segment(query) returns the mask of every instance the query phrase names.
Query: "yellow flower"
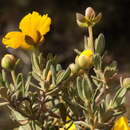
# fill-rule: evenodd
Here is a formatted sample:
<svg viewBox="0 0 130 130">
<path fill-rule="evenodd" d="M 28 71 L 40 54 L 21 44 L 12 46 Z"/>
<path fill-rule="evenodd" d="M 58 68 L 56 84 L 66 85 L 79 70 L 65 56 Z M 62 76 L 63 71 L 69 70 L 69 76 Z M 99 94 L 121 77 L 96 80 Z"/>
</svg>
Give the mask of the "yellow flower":
<svg viewBox="0 0 130 130">
<path fill-rule="evenodd" d="M 23 48 L 27 48 L 27 49 L 31 47 L 30 45 L 25 42 L 25 35 L 21 32 L 10 32 L 6 34 L 6 35 L 2 40 L 3 44 L 7 45 L 6 46 L 6 47 L 10 47 L 15 49 L 20 47 Z"/>
<path fill-rule="evenodd" d="M 76 61 L 81 68 L 87 69 L 91 67 L 93 63 L 93 55 L 94 55 L 93 51 L 88 49 L 89 50 L 84 50 L 77 59 L 77 61 Z"/>
<path fill-rule="evenodd" d="M 30 13 L 25 16 L 21 21 L 19 25 L 19 30 L 20 28 L 21 32 L 11 32 L 7 33 L 3 39 L 2 40 L 3 44 L 7 45 L 6 46 L 6 47 L 10 47 L 15 49 L 18 48 L 31 49 L 36 45 L 40 43 L 44 40 L 44 35 L 48 32 L 50 31 L 51 18 L 49 18 L 47 14 L 42 16 L 37 12 L 33 11 L 32 14 Z"/>
<path fill-rule="evenodd" d="M 71 121 L 69 117 L 66 117 L 66 121 L 70 121 L 69 122 L 65 124 L 64 128 L 60 128 L 59 130 L 66 130 L 64 129 L 71 130 L 77 130 L 76 125 Z"/>
<path fill-rule="evenodd" d="M 89 50 L 84 50 L 80 55 L 80 56 L 84 56 L 84 55 L 89 57 L 93 55 L 93 54 L 92 50 L 87 49 Z"/>
<path fill-rule="evenodd" d="M 116 121 L 112 130 L 130 130 L 130 127 L 128 125 L 128 119 L 125 117 L 123 116 L 118 119 Z"/>
</svg>

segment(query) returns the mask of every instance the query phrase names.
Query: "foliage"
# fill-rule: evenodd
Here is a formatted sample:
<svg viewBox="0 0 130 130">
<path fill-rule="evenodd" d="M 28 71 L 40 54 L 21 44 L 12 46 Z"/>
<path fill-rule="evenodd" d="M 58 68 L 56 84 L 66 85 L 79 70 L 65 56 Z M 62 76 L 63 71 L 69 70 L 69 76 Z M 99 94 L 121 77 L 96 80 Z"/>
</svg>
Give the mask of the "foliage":
<svg viewBox="0 0 130 130">
<path fill-rule="evenodd" d="M 1 86 L 0 89 L 0 94 L 3 101 L 0 105 L 2 106 L 5 105 L 10 109 L 12 119 L 16 121 L 18 125 L 18 130 L 55 130 L 59 129 L 80 130 L 86 129 L 95 130 L 97 129 L 102 130 L 108 130 L 112 128 L 115 120 L 120 116 L 122 116 L 126 111 L 124 103 L 125 103 L 125 95 L 129 88 L 130 87 L 126 87 L 127 83 L 124 84 L 121 78 L 119 82 L 117 79 L 117 64 L 115 60 L 111 64 L 107 65 L 104 62 L 105 37 L 101 33 L 94 41 L 93 34 L 93 26 L 100 21 L 101 17 L 101 13 L 95 17 L 95 11 L 90 7 L 86 9 L 85 16 L 79 17 L 79 12 L 77 18 L 78 23 L 84 22 L 80 26 L 88 29 L 89 35 L 87 38 L 85 35 L 84 45 L 84 49 L 81 53 L 79 50 L 74 50 L 78 53 L 75 59 L 75 63 L 70 64 L 66 69 L 63 69 L 59 62 L 57 64 L 57 57 L 50 53 L 46 56 L 39 52 L 39 44 L 35 44 L 41 40 L 41 38 L 49 31 L 50 23 L 46 22 L 43 14 L 43 20 L 40 15 L 40 17 L 43 21 L 43 26 L 38 22 L 37 24 L 37 15 L 31 14 L 24 17 L 27 19 L 22 26 L 22 35 L 24 35 L 24 38 L 20 39 L 15 35 L 11 35 L 11 40 L 5 36 L 3 39 L 7 39 L 3 43 L 9 47 L 15 48 L 19 47 L 26 49 L 32 49 L 27 47 L 22 46 L 26 41 L 26 44 L 34 48 L 31 52 L 31 61 L 32 69 L 26 77 L 23 73 L 19 73 L 15 70 L 19 65 L 20 59 L 12 59 L 4 56 L 2 60 L 2 65 L 3 69 L 0 76 L 1 80 L 0 81 Z M 19 41 L 19 45 L 16 47 L 15 44 L 17 44 L 17 37 Z M 28 22 L 28 16 L 30 16 L 30 21 L 28 25 Z M 41 33 L 39 29 L 44 29 L 41 31 L 46 33 Z M 32 30 L 31 34 L 27 28 L 28 26 L 31 32 Z M 25 33 L 26 28 L 29 33 Z M 13 65 L 14 66 L 8 69 L 9 67 Z M 33 33 L 37 35 L 32 35 Z"/>
</svg>

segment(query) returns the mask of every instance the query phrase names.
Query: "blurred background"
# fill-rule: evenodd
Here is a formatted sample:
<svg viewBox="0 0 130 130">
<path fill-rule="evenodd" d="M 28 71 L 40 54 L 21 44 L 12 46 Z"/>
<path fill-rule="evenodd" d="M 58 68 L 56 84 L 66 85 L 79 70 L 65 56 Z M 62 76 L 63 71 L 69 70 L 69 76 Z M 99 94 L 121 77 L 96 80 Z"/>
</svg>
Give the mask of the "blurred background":
<svg viewBox="0 0 130 130">
<path fill-rule="evenodd" d="M 90 6 L 94 8 L 96 12 L 102 12 L 103 17 L 100 23 L 94 27 L 94 37 L 97 37 L 99 33 L 104 33 L 106 40 L 106 49 L 108 52 L 108 60 L 114 59 L 118 61 L 120 73 L 123 74 L 129 74 L 130 70 L 130 10 L 129 12 L 130 4 L 130 0 L 72 0 L 68 0 L 70 1 L 64 0 L 0 0 L 0 45 L 1 43 L 0 52 L 0 59 L 5 53 L 10 52 L 14 54 L 23 58 L 24 62 L 29 66 L 29 59 L 28 55 L 26 51 L 18 50 L 7 49 L 2 45 L 1 40 L 6 33 L 10 31 L 18 30 L 18 24 L 22 17 L 29 13 L 33 11 L 37 11 L 41 14 L 46 13 L 52 18 L 52 22 L 51 31 L 47 34 L 45 38 L 45 42 L 41 48 L 41 50 L 45 53 L 51 52 L 58 55 L 59 61 L 65 67 L 74 60 L 75 55 L 76 55 L 73 49 L 77 48 L 82 51 L 83 45 L 83 35 L 87 35 L 87 31 L 80 28 L 78 26 L 76 23 L 75 13 L 78 12 L 84 14 L 86 7 Z M 0 125 L 0 130 L 13 130 L 9 124 L 7 129 L 8 114 L 6 118 L 2 119 L 0 118 Z M 23 71 L 28 71 L 29 68 L 23 66 Z M 0 110 L 0 116 L 1 116 L 5 109 Z"/>
</svg>

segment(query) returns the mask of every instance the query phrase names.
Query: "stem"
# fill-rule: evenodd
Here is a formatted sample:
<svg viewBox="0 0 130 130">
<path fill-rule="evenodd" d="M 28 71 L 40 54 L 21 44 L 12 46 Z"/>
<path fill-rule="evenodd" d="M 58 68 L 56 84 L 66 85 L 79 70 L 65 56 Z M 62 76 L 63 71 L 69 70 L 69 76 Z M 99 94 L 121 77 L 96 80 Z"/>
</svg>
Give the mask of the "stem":
<svg viewBox="0 0 130 130">
<path fill-rule="evenodd" d="M 75 121 L 75 124 L 83 126 L 85 126 L 85 128 L 87 128 L 91 129 L 91 126 L 85 122 L 81 121 Z"/>
<path fill-rule="evenodd" d="M 11 73 L 12 79 L 15 86 L 16 86 L 16 75 L 14 70 L 12 70 Z"/>
<path fill-rule="evenodd" d="M 34 54 L 39 55 L 40 52 L 39 47 L 35 46 L 35 49 L 33 50 L 34 52 L 32 53 L 36 53 Z"/>
<path fill-rule="evenodd" d="M 33 128 L 32 121 L 30 124 L 31 130 L 33 130 Z"/>
<path fill-rule="evenodd" d="M 31 130 L 36 130 L 36 125 L 34 121 L 32 120 L 30 124 Z"/>
<path fill-rule="evenodd" d="M 96 104 L 100 104 L 99 103 L 104 97 L 105 95 L 106 97 L 107 92 L 108 92 L 104 86 L 103 87 L 100 91 L 100 93 L 95 100 Z"/>
<path fill-rule="evenodd" d="M 89 42 L 88 42 L 90 49 L 94 52 L 93 37 L 93 35 L 92 26 L 90 26 L 88 27 L 89 37 Z"/>
<path fill-rule="evenodd" d="M 36 130 L 36 125 L 34 120 L 33 122 L 33 126 L 34 130 Z"/>
</svg>

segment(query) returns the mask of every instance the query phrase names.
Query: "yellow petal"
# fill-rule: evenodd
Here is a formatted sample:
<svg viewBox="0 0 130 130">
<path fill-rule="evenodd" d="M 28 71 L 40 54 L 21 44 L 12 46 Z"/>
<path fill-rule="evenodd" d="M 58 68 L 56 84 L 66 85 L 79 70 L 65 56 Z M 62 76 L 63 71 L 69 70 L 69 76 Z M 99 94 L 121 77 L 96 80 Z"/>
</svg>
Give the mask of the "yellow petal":
<svg viewBox="0 0 130 130">
<path fill-rule="evenodd" d="M 37 41 L 39 38 L 40 40 L 37 28 L 41 19 L 41 15 L 39 15 L 39 13 L 34 11 L 31 15 L 30 13 L 25 16 L 21 21 L 19 25 L 19 27 L 24 34 L 25 32 L 25 35 L 27 35 L 31 37 L 34 41 L 34 42 L 38 42 Z"/>
<path fill-rule="evenodd" d="M 88 57 L 93 55 L 93 54 L 92 50 L 87 49 L 89 50 L 85 50 L 79 55 L 81 56 L 85 55 L 88 56 Z"/>
<path fill-rule="evenodd" d="M 61 128 L 58 130 L 67 130 L 65 129 L 70 130 L 77 130 L 76 126 L 73 122 L 69 117 L 68 115 L 66 118 L 66 122 L 67 121 L 69 122 L 65 124 L 64 127 L 65 128 Z"/>
<path fill-rule="evenodd" d="M 28 49 L 32 47 L 26 43 L 24 39 L 25 39 L 25 35 L 21 32 L 9 32 L 9 34 L 8 32 L 2 40 L 2 42 L 5 46 L 6 44 L 6 47 L 10 47 L 15 49 L 18 48 L 23 48 Z"/>
<path fill-rule="evenodd" d="M 70 122 L 66 124 L 65 125 L 66 130 L 68 127 L 68 130 L 77 130 L 75 124 L 71 122 Z"/>
<path fill-rule="evenodd" d="M 92 51 L 88 49 L 89 50 L 84 50 L 77 59 L 77 61 L 76 61 L 81 68 L 88 69 L 92 66 L 93 62 L 93 51 Z"/>
<path fill-rule="evenodd" d="M 25 32 L 25 35 L 27 35 L 31 37 L 34 41 L 34 43 L 39 43 L 42 36 L 43 35 L 45 35 L 50 29 L 50 27 L 51 19 L 45 15 L 41 16 L 38 12 L 33 11 L 33 12 L 31 15 L 30 13 L 25 16 L 21 21 L 19 25 L 19 27 L 24 34 Z"/>
<path fill-rule="evenodd" d="M 46 15 L 43 15 L 39 24 L 38 29 L 41 34 L 41 35 L 45 35 L 46 33 L 50 31 L 51 18 L 49 17 L 48 17 L 47 13 Z"/>
<path fill-rule="evenodd" d="M 121 117 L 117 120 L 116 121 L 114 125 L 113 130 L 130 130 L 130 127 L 128 125 L 128 119 L 125 117 Z"/>
<path fill-rule="evenodd" d="M 77 130 L 75 125 L 67 115 L 66 120 L 66 121 L 70 121 L 69 122 L 65 124 L 65 127 L 66 129 L 69 128 L 68 130 Z"/>
</svg>

